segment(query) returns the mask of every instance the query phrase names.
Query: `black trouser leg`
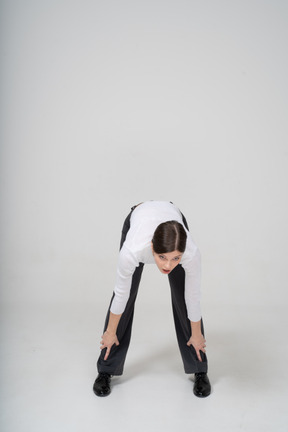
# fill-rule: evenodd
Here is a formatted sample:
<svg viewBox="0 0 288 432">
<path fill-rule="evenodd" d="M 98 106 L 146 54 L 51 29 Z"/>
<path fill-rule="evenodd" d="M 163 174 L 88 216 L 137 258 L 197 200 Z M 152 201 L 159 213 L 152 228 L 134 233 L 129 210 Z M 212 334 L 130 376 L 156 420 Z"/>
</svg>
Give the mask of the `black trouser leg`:
<svg viewBox="0 0 288 432">
<path fill-rule="evenodd" d="M 207 359 L 206 355 L 200 351 L 202 360 L 202 363 L 198 360 L 196 352 L 193 346 L 187 346 L 187 343 L 191 336 L 191 323 L 187 316 L 187 311 L 184 294 L 185 286 L 185 271 L 179 263 L 168 276 L 171 290 L 172 304 L 175 327 L 178 343 L 184 366 L 185 373 L 190 374 L 200 372 L 207 372 Z M 203 323 L 201 319 L 202 334 L 204 335 Z"/>
<path fill-rule="evenodd" d="M 122 375 L 125 361 L 130 342 L 131 336 L 135 301 L 137 296 L 139 284 L 140 282 L 144 264 L 140 263 L 139 267 L 137 267 L 133 275 L 129 300 L 128 301 L 125 310 L 122 315 L 117 330 L 117 335 L 119 343 L 119 346 L 113 345 L 108 358 L 105 362 L 104 357 L 107 349 L 102 350 L 97 363 L 98 371 L 99 373 L 104 372 L 114 375 Z M 108 325 L 110 310 L 109 308 L 106 319 L 104 330 L 105 331 Z M 114 294 L 111 301 L 112 302 Z"/>
<path fill-rule="evenodd" d="M 117 328 L 117 335 L 119 343 L 119 346 L 113 345 L 108 358 L 105 362 L 104 357 L 107 349 L 102 350 L 97 363 L 98 373 L 105 372 L 114 375 L 122 375 L 125 361 L 130 342 L 131 336 L 135 302 L 137 295 L 144 264 L 140 263 L 138 267 L 136 268 L 132 278 L 130 296 Z M 121 248 L 125 240 L 128 231 L 130 227 L 130 216 L 135 207 L 135 205 L 132 210 L 125 220 L 123 226 L 120 247 Z M 109 322 L 110 308 L 115 294 L 113 294 L 109 309 L 107 313 L 104 329 L 104 331 L 106 330 Z"/>
</svg>

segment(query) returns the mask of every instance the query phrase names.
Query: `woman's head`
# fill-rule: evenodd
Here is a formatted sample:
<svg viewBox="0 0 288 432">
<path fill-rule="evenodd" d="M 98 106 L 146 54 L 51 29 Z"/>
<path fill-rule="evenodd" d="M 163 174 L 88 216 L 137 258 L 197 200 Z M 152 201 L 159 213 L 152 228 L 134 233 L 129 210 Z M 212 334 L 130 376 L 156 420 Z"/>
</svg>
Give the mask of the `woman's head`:
<svg viewBox="0 0 288 432">
<path fill-rule="evenodd" d="M 179 222 L 175 221 L 169 221 L 159 225 L 155 231 L 153 236 L 152 243 L 152 249 L 155 261 L 160 271 L 164 274 L 169 274 L 180 262 L 183 254 L 185 250 L 186 246 L 187 235 L 183 226 Z"/>
<path fill-rule="evenodd" d="M 176 250 L 182 253 L 184 253 L 186 246 L 187 235 L 183 225 L 176 221 L 172 220 L 160 224 L 156 229 L 153 236 L 152 241 L 153 248 L 154 252 L 159 254 L 172 252 Z"/>
</svg>

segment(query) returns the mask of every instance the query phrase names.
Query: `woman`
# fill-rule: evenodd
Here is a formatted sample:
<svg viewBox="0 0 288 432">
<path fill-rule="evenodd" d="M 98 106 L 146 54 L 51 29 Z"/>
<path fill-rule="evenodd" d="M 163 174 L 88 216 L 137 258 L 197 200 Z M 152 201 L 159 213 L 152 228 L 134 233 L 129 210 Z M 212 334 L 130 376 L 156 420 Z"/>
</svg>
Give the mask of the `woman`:
<svg viewBox="0 0 288 432">
<path fill-rule="evenodd" d="M 106 320 L 101 342 L 101 353 L 97 363 L 99 373 L 92 389 L 97 396 L 106 396 L 110 394 L 110 380 L 112 375 L 122 375 L 126 356 L 130 342 L 135 302 L 144 265 L 150 263 L 156 263 L 161 273 L 168 275 L 171 291 L 174 320 L 178 343 L 184 366 L 185 374 L 195 374 L 193 391 L 196 396 L 205 397 L 210 394 L 211 388 L 207 373 L 207 360 L 205 352 L 206 345 L 200 308 L 200 254 L 190 235 L 185 217 L 173 203 L 160 201 L 147 201 L 132 208 L 124 223 L 122 234 L 117 272 L 116 284 Z"/>
</svg>

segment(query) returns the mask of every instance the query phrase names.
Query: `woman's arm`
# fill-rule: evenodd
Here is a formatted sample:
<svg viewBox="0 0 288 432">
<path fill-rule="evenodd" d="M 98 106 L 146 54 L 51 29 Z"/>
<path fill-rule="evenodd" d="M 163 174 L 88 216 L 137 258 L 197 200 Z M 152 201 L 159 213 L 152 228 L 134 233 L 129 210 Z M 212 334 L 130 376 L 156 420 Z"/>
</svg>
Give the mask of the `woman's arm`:
<svg viewBox="0 0 288 432">
<path fill-rule="evenodd" d="M 199 361 L 202 362 L 202 361 L 200 353 L 201 350 L 204 354 L 206 351 L 205 349 L 206 345 L 206 341 L 202 334 L 201 327 L 201 320 L 197 322 L 191 322 L 191 336 L 187 344 L 189 346 L 193 345 L 193 346 L 195 350 Z"/>
<path fill-rule="evenodd" d="M 107 360 L 110 353 L 111 349 L 114 344 L 119 345 L 119 342 L 116 334 L 118 325 L 122 314 L 118 315 L 114 314 L 110 312 L 108 325 L 106 330 L 102 336 L 101 344 L 100 348 L 101 350 L 105 348 L 107 348 L 107 350 L 105 354 L 104 360 Z"/>
</svg>

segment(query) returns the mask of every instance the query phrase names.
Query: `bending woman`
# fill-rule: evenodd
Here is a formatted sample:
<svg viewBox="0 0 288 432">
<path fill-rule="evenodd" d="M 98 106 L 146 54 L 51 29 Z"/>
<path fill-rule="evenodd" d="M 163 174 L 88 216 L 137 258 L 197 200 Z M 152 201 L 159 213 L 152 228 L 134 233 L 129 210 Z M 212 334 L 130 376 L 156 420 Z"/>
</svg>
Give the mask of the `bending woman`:
<svg viewBox="0 0 288 432">
<path fill-rule="evenodd" d="M 135 302 L 144 264 L 156 263 L 161 273 L 168 275 L 171 291 L 174 321 L 178 343 L 183 362 L 185 374 L 195 374 L 193 390 L 195 395 L 199 397 L 205 397 L 210 394 L 211 388 L 207 373 L 207 359 L 205 351 L 206 344 L 200 308 L 200 282 L 201 262 L 199 250 L 193 241 L 185 218 L 177 207 L 170 202 L 156 201 L 147 201 L 132 208 L 124 223 L 122 234 L 117 272 L 116 284 L 107 316 L 101 342 L 101 353 L 97 363 L 98 374 L 93 387 L 94 393 L 98 396 L 106 396 L 111 393 L 110 382 L 111 376 L 122 375 L 126 356 L 130 342 Z"/>
</svg>

